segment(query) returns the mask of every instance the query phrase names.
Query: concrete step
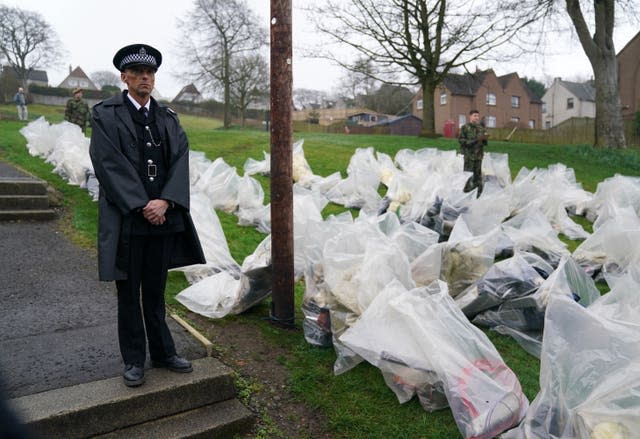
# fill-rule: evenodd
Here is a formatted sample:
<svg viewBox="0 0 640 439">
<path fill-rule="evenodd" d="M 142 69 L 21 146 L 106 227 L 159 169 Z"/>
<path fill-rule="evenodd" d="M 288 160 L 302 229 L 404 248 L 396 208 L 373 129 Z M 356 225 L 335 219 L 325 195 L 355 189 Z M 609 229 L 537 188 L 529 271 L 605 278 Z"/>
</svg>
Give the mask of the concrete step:
<svg viewBox="0 0 640 439">
<path fill-rule="evenodd" d="M 56 212 L 52 209 L 21 209 L 19 210 L 0 210 L 0 221 L 46 221 L 56 219 Z"/>
<path fill-rule="evenodd" d="M 209 405 L 172 416 L 126 428 L 105 435 L 95 436 L 94 439 L 111 439 L 152 438 L 174 439 L 191 438 L 202 438 L 231 439 L 251 430 L 254 422 L 252 413 L 237 400 L 233 399 Z"/>
<path fill-rule="evenodd" d="M 0 210 L 40 210 L 49 208 L 49 199 L 47 195 L 0 195 Z"/>
<path fill-rule="evenodd" d="M 164 369 L 150 369 L 146 371 L 146 384 L 137 388 L 126 388 L 121 377 L 97 381 L 12 399 L 9 403 L 28 426 L 40 437 L 82 438 L 115 432 L 137 425 L 180 414 L 185 418 L 191 416 L 188 412 L 235 398 L 232 370 L 213 358 L 207 357 L 193 362 L 194 372 L 187 374 L 174 373 Z M 246 420 L 243 414 L 237 416 Z M 217 408 L 210 407 L 214 412 Z"/>
<path fill-rule="evenodd" d="M 30 177 L 20 178 L 4 178 L 0 178 L 0 195 L 47 195 L 46 183 L 44 181 Z"/>
</svg>

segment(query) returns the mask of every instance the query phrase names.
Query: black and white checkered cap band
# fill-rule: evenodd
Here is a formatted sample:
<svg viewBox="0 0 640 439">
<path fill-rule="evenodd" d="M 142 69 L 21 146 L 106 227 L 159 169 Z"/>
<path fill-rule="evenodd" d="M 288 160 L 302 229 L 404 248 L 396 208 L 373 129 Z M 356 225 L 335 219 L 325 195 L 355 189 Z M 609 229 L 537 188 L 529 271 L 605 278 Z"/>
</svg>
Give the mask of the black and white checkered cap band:
<svg viewBox="0 0 640 439">
<path fill-rule="evenodd" d="M 123 58 L 120 63 L 120 70 L 122 70 L 124 66 L 131 64 L 145 64 L 157 67 L 156 59 L 153 55 L 147 54 L 143 47 L 138 53 L 129 54 L 124 57 Z"/>
</svg>

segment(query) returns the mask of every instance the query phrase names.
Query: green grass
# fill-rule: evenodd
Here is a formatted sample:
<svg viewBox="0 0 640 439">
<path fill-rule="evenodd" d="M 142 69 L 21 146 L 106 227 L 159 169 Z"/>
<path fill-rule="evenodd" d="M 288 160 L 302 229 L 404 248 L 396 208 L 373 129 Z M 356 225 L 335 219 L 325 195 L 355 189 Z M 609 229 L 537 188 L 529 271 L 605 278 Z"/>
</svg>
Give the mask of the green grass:
<svg viewBox="0 0 640 439">
<path fill-rule="evenodd" d="M 220 325 L 238 319 L 252 325 L 273 343 L 286 348 L 291 354 L 281 359 L 291 372 L 289 389 L 303 401 L 322 412 L 329 421 L 328 428 L 334 437 L 353 438 L 451 438 L 460 437 L 449 409 L 427 414 L 415 399 L 401 406 L 385 384 L 379 371 L 368 364 L 363 364 L 340 376 L 334 376 L 332 370 L 335 355 L 332 349 L 317 348 L 306 343 L 299 325 L 302 320 L 300 305 L 305 287 L 300 281 L 295 288 L 297 330 L 292 331 L 279 328 L 268 323 L 265 318 L 270 314 L 269 299 L 239 316 L 229 316 L 216 323 Z M 594 149 L 587 146 L 532 145 L 494 141 L 489 144 L 488 151 L 507 153 L 513 177 L 522 167 L 541 168 L 556 163 L 563 163 L 575 171 L 576 177 L 586 190 L 595 191 L 598 183 L 615 174 L 640 175 L 640 158 L 637 150 L 619 151 Z M 64 204 L 67 212 L 66 231 L 76 242 L 86 247 L 95 248 L 97 214 L 95 205 L 84 190 L 69 185 L 52 172 L 52 166 L 40 159 L 29 156 L 25 147 L 26 141 L 17 131 L 25 124 L 16 120 L 14 105 L 0 106 L 0 159 L 9 161 L 46 180 L 64 195 Z M 450 150 L 458 147 L 453 139 L 429 139 L 399 136 L 366 136 L 314 133 L 295 134 L 294 141 L 303 138 L 305 155 L 314 173 L 325 176 L 339 170 L 344 177 L 347 165 L 356 148 L 372 147 L 393 157 L 399 149 L 433 147 Z M 247 158 L 262 159 L 264 151 L 269 151 L 269 132 L 246 129 L 221 130 L 219 121 L 183 115 L 181 119 L 188 134 L 192 150 L 204 151 L 211 161 L 220 156 L 242 174 L 242 167 Z M 517 374 L 527 396 L 531 399 L 538 393 L 539 361 L 524 352 L 512 339 L 490 331 L 485 331 L 506 361 Z M 233 215 L 218 212 L 233 258 L 240 263 L 251 253 L 265 236 L 251 228 L 237 226 L 237 218 Z M 180 312 L 185 312 L 173 297 L 188 285 L 180 272 L 171 272 L 167 289 L 167 303 Z M 31 121 L 43 114 L 51 122 L 62 121 L 63 108 L 33 105 L 29 107 Z M 258 177 L 265 190 L 265 202 L 269 202 L 269 178 Z M 345 208 L 330 204 L 323 214 L 339 212 Z M 563 238 L 572 251 L 580 243 Z M 576 218 L 578 222 L 590 231 L 590 224 L 582 218 Z"/>
</svg>

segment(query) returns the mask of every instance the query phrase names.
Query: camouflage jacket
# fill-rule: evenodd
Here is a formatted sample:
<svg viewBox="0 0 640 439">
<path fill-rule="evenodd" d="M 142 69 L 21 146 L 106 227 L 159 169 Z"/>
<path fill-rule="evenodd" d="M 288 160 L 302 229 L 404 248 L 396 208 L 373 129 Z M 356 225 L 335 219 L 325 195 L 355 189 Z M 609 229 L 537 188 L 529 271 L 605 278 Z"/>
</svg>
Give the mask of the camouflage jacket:
<svg viewBox="0 0 640 439">
<path fill-rule="evenodd" d="M 67 101 L 65 112 L 65 120 L 75 124 L 79 125 L 83 131 L 87 125 L 90 118 L 90 114 L 88 104 L 82 99 L 78 100 L 73 98 Z"/>
<path fill-rule="evenodd" d="M 482 158 L 483 154 L 483 149 L 487 142 L 486 137 L 488 133 L 483 125 L 479 124 L 467 123 L 461 127 L 458 140 L 460 144 L 461 153 L 466 156 L 468 155 L 475 158 Z"/>
</svg>

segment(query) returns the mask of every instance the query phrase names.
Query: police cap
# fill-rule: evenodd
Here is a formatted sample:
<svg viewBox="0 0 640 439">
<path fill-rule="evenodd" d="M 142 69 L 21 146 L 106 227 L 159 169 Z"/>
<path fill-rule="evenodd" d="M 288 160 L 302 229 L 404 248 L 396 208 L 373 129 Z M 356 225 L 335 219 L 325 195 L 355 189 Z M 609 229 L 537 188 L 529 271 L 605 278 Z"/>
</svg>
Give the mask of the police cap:
<svg viewBox="0 0 640 439">
<path fill-rule="evenodd" d="M 116 68 L 117 69 L 122 72 L 127 68 L 137 65 L 147 66 L 157 70 L 161 64 L 162 60 L 162 56 L 160 52 L 151 46 L 144 44 L 133 44 L 124 47 L 117 51 L 113 59 L 113 63 Z"/>
</svg>

